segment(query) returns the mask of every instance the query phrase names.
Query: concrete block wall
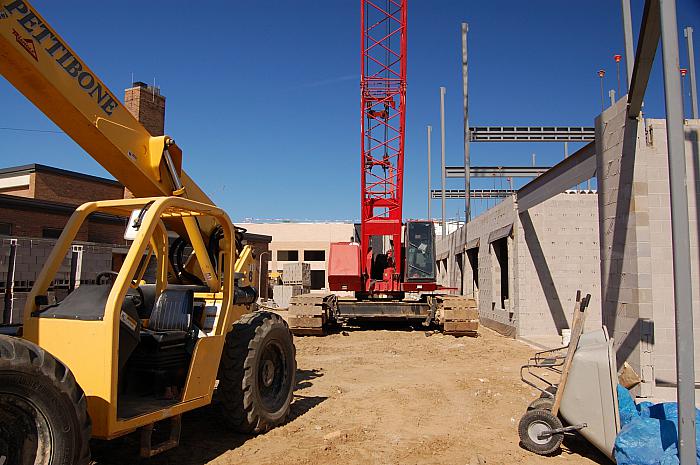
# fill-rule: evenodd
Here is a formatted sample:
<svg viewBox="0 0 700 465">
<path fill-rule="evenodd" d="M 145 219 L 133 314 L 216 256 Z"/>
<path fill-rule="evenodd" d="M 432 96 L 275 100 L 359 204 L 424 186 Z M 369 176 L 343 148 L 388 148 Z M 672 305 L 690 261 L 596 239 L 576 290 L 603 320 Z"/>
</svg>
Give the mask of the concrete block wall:
<svg viewBox="0 0 700 465">
<path fill-rule="evenodd" d="M 614 105 L 605 110 L 596 120 L 596 138 L 597 172 L 600 223 L 601 291 L 603 322 L 614 339 L 618 366 L 627 360 L 645 380 L 636 394 L 651 395 L 651 372 L 652 361 L 649 353 L 641 348 L 642 337 L 648 326 L 644 321 L 650 321 L 652 317 L 651 286 L 651 267 L 646 162 L 649 152 L 647 148 L 643 122 L 628 120 L 626 112 L 626 99 L 622 98 Z"/>
<path fill-rule="evenodd" d="M 9 283 L 8 269 L 10 253 L 11 240 L 16 240 L 17 244 L 15 253 L 14 272 L 14 287 L 12 312 L 15 322 L 19 322 L 26 295 L 33 285 L 55 244 L 55 240 L 45 239 L 13 238 L 3 238 L 0 242 L 0 292 L 4 293 Z M 108 271 L 112 269 L 112 249 L 110 245 L 75 242 L 73 247 L 78 253 L 77 285 L 93 283 L 97 274 L 103 271 Z M 70 282 L 71 256 L 74 250 L 69 250 L 62 262 L 55 276 L 51 289 L 58 288 L 67 288 Z"/>
<path fill-rule="evenodd" d="M 625 100 L 606 110 L 596 121 L 598 166 L 599 206 L 601 218 L 601 294 L 603 301 L 603 320 L 614 340 L 618 365 L 627 360 L 641 376 L 643 381 L 635 395 L 672 400 L 676 378 L 675 363 L 675 309 L 673 290 L 670 202 L 665 121 L 651 119 L 637 122 L 626 118 Z M 691 270 L 693 283 L 700 283 L 698 240 L 698 190 L 700 176 L 698 164 L 700 120 L 688 120 L 686 124 L 686 157 L 691 246 Z M 700 333 L 700 285 L 693 287 L 694 323 L 696 338 Z M 700 373 L 700 360 L 696 365 L 696 378 Z"/>
<path fill-rule="evenodd" d="M 501 332 L 511 334 L 515 328 L 512 296 L 507 309 L 501 309 L 495 286 L 500 286 L 500 281 L 494 277 L 497 266 L 497 262 L 488 238 L 492 232 L 512 224 L 517 221 L 516 205 L 513 197 L 508 197 L 497 205 L 470 221 L 467 227 L 462 227 L 443 238 L 439 236 L 436 246 L 436 257 L 438 262 L 447 261 L 447 272 L 441 275 L 440 284 L 459 288 L 456 278 L 456 258 L 458 254 L 466 252 L 464 247 L 479 239 L 478 256 L 478 287 L 474 289 L 472 265 L 464 254 L 462 280 L 462 291 L 464 295 L 475 296 L 478 301 L 480 317 L 484 323 L 493 327 Z M 513 241 L 509 241 L 509 258 L 516 255 L 516 245 Z M 511 271 L 510 293 L 513 297 L 515 283 Z M 511 264 L 511 270 L 515 269 Z"/>
<path fill-rule="evenodd" d="M 515 302 L 518 322 L 517 335 L 521 337 L 560 335 L 563 328 L 570 328 L 577 289 L 584 294 L 590 293 L 592 297 L 587 311 L 586 328 L 599 328 L 601 324 L 599 241 L 598 226 L 597 195 L 593 192 L 581 191 L 568 191 L 520 213 L 516 237 L 518 246 Z"/>
<path fill-rule="evenodd" d="M 673 385 L 676 381 L 675 358 L 675 304 L 673 292 L 673 269 L 671 235 L 670 194 L 665 120 L 646 120 L 648 133 L 645 156 L 649 226 L 649 250 L 651 267 L 651 299 L 652 323 L 647 325 L 648 336 L 642 338 L 642 352 L 651 353 L 651 361 L 654 383 L 654 397 L 671 398 L 675 394 Z M 691 272 L 693 283 L 694 332 L 696 338 L 700 338 L 700 251 L 698 247 L 698 235 L 700 226 L 698 222 L 698 213 L 700 193 L 700 168 L 698 161 L 700 154 L 700 120 L 689 120 L 685 126 L 686 142 L 685 146 L 688 195 L 691 251 Z M 700 360 L 696 360 L 696 379 L 700 374 Z"/>
<path fill-rule="evenodd" d="M 592 295 L 586 323 L 588 328 L 600 327 L 601 322 L 598 218 L 596 193 L 587 192 L 572 192 L 561 194 L 520 214 L 512 196 L 471 221 L 468 225 L 439 240 L 437 246 L 438 263 L 448 262 L 448 267 L 441 284 L 457 287 L 466 295 L 474 295 L 478 300 L 481 323 L 507 335 L 527 338 L 560 335 L 562 329 L 570 326 L 577 289 Z M 501 279 L 500 267 L 491 234 L 513 224 L 511 234 L 506 237 L 508 260 L 508 285 L 509 299 L 503 303 L 500 293 Z M 465 254 L 465 247 L 473 245 L 479 239 L 478 258 L 478 288 L 473 285 L 473 265 Z M 462 253 L 462 273 L 459 272 L 458 259 Z"/>
</svg>

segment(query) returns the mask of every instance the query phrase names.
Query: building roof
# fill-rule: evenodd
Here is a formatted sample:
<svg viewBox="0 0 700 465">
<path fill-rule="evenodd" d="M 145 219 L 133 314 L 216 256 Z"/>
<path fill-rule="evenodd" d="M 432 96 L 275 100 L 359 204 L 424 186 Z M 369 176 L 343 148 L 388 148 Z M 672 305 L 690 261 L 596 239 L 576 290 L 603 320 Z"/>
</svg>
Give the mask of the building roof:
<svg viewBox="0 0 700 465">
<path fill-rule="evenodd" d="M 40 211 L 68 216 L 72 215 L 77 206 L 58 202 L 1 194 L 0 195 L 0 205 L 4 208 L 19 210 Z M 90 215 L 90 219 L 102 222 L 114 223 L 118 223 L 122 224 L 126 222 L 126 218 L 100 212 L 95 212 Z"/>
<path fill-rule="evenodd" d="M 36 172 L 40 172 L 51 173 L 69 177 L 107 184 L 117 186 L 122 186 L 122 184 L 115 180 L 86 174 L 40 164 L 30 164 L 26 165 L 4 168 L 0 168 L 0 178 L 10 177 L 20 174 L 26 174 Z"/>
</svg>

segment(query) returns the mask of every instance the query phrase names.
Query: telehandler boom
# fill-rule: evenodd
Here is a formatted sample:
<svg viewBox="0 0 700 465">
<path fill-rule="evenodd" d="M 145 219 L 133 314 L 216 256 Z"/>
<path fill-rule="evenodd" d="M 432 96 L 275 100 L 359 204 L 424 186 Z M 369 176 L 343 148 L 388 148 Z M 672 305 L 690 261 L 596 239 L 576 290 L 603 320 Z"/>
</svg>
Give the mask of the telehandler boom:
<svg viewBox="0 0 700 465">
<path fill-rule="evenodd" d="M 27 0 L 0 1 L 0 73 L 137 197 L 81 204 L 70 218 L 33 287 L 23 313 L 23 325 L 20 336 L 0 336 L 0 464 L 88 464 L 90 438 L 112 439 L 140 429 L 141 456 L 148 457 L 178 445 L 182 413 L 214 402 L 226 424 L 244 433 L 261 433 L 287 420 L 291 401 L 296 367 L 293 339 L 285 322 L 276 313 L 252 311 L 256 298 L 252 269 L 255 261 L 251 247 L 242 245 L 240 232 L 230 220 L 182 170 L 182 152 L 170 136 L 151 136 Z M 82 224 L 96 211 L 131 219 L 124 237 L 132 241 L 119 273 L 106 270 L 63 297 L 53 289 L 52 281 Z M 165 420 L 171 421 L 170 438 L 156 445 L 151 442 L 154 423 Z"/>
</svg>

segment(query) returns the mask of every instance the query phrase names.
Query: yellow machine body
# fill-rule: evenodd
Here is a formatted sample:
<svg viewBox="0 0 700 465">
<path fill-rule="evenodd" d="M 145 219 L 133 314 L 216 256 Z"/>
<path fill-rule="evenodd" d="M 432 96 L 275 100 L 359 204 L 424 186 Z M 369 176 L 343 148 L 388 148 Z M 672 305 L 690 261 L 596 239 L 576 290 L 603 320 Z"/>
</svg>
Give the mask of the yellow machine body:
<svg viewBox="0 0 700 465">
<path fill-rule="evenodd" d="M 215 385 L 217 370 L 226 334 L 236 319 L 250 310 L 245 306 L 233 305 L 233 295 L 235 270 L 244 271 L 252 262 L 251 248 L 246 248 L 240 257 L 236 257 L 233 227 L 226 213 L 216 207 L 177 197 L 162 197 L 91 202 L 80 206 L 68 222 L 30 294 L 24 314 L 24 337 L 48 351 L 69 367 L 84 390 L 88 400 L 88 411 L 92 420 L 93 436 L 108 439 L 128 433 L 138 428 L 210 403 Z M 210 333 L 198 339 L 192 357 L 184 391 L 178 403 L 128 419 L 118 418 L 117 370 L 121 306 L 127 291 L 133 280 L 138 278 L 138 268 L 149 245 L 158 259 L 159 266 L 157 286 L 167 286 L 167 237 L 163 222 L 206 217 L 213 219 L 223 228 L 224 236 L 221 263 L 235 263 L 234 272 L 222 272 L 224 281 L 219 292 L 199 293 L 195 297 L 206 299 L 208 305 L 216 305 L 219 309 L 214 327 Z M 90 321 L 38 317 L 36 313 L 39 309 L 37 297 L 46 295 L 52 280 L 80 227 L 90 214 L 98 212 L 127 216 L 135 209 L 142 209 L 149 205 L 138 233 L 112 286 L 102 319 Z M 191 237 L 198 266 L 202 269 L 212 264 L 203 249 L 198 252 L 197 239 Z"/>
<path fill-rule="evenodd" d="M 234 304 L 234 278 L 239 286 L 251 286 L 254 257 L 250 246 L 244 246 L 237 257 L 235 229 L 226 213 L 213 205 L 211 199 L 182 171 L 182 152 L 169 136 L 151 136 L 88 66 L 28 2 L 7 0 L 0 3 L 0 73 L 138 198 L 89 202 L 77 208 L 65 227 L 31 292 L 24 313 L 24 338 L 40 346 L 68 366 L 87 396 L 93 436 L 107 439 L 116 437 L 211 402 L 225 337 L 236 319 L 251 310 L 246 306 Z M 205 281 L 210 292 L 195 293 L 195 297 L 218 309 L 215 326 L 207 335 L 197 338 L 181 398 L 166 408 L 145 409 L 145 413 L 128 418 L 118 416 L 118 354 L 121 307 L 132 280 L 139 280 L 138 269 L 147 248 L 157 256 L 159 264 L 157 288 L 160 292 L 167 287 L 173 268 L 168 262 L 168 229 L 188 238 L 195 258 L 186 267 Z M 40 303 L 44 304 L 53 278 L 81 226 L 91 213 L 100 212 L 127 217 L 135 210 L 145 210 L 139 231 L 113 284 L 101 319 L 89 321 L 41 317 Z M 223 232 L 220 264 L 226 269 L 215 269 L 208 256 L 205 244 L 211 232 L 219 226 Z"/>
</svg>

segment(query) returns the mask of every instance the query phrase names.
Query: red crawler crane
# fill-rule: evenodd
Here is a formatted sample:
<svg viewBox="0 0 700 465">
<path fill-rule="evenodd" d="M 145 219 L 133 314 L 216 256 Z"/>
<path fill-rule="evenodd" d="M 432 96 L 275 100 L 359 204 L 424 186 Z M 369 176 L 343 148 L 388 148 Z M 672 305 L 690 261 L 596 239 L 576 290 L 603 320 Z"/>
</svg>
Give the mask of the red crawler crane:
<svg viewBox="0 0 700 465">
<path fill-rule="evenodd" d="M 361 0 L 361 130 L 361 221 L 359 242 L 330 243 L 328 278 L 331 291 L 354 291 L 355 299 L 340 299 L 334 294 L 309 294 L 293 297 L 290 308 L 290 326 L 295 334 L 322 334 L 329 324 L 341 324 L 349 320 L 402 320 L 441 325 L 448 334 L 474 334 L 479 327 L 475 300 L 461 297 L 432 293 L 441 288 L 436 282 L 435 233 L 432 221 L 402 221 L 404 154 L 406 102 L 407 0 Z M 413 293 L 412 299 L 406 299 L 406 293 Z"/>
</svg>

